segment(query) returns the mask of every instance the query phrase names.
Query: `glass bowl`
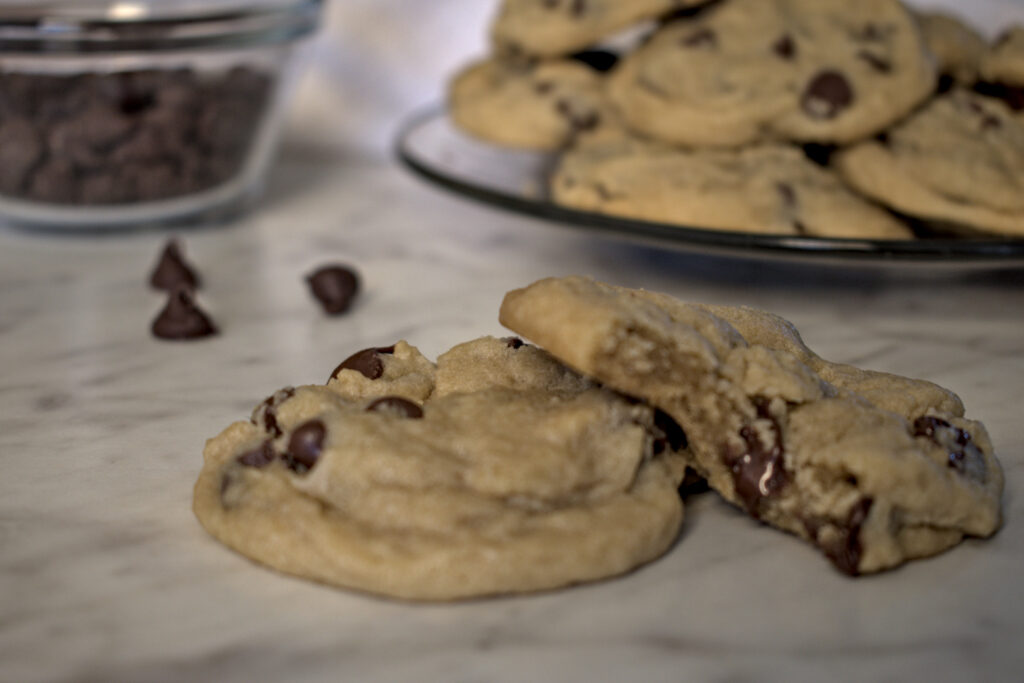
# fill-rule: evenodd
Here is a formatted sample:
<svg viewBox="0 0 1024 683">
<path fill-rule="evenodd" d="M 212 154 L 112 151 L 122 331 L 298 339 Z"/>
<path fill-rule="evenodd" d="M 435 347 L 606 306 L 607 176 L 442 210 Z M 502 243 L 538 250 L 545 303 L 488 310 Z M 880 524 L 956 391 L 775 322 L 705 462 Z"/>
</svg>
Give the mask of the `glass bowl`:
<svg viewBox="0 0 1024 683">
<path fill-rule="evenodd" d="M 286 101 L 297 69 L 303 40 L 316 31 L 322 0 L 203 2 L 172 0 L 148 0 L 144 2 L 68 2 L 0 7 L 0 222 L 50 229 L 108 229 L 220 219 L 248 205 L 259 193 L 274 151 Z"/>
</svg>

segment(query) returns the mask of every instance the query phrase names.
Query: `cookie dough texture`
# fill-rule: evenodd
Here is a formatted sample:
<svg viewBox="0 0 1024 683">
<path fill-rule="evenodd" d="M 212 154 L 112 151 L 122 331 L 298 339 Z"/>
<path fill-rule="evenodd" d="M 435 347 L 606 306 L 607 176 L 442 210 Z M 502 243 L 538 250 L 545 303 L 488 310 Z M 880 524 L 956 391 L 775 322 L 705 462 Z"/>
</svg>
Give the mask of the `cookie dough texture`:
<svg viewBox="0 0 1024 683">
<path fill-rule="evenodd" d="M 834 156 L 832 162 L 846 181 L 860 192 L 905 214 L 944 223 L 962 231 L 1024 235 L 1024 121 L 1000 100 L 981 96 L 964 90 L 955 90 L 934 100 L 912 117 L 890 130 L 884 141 L 873 140 L 852 147 Z"/>
<path fill-rule="evenodd" d="M 1024 88 L 1024 26 L 1014 26 L 1003 33 L 982 61 L 980 70 L 983 79 L 989 82 L 998 83 L 1017 88 Z"/>
<path fill-rule="evenodd" d="M 625 59 L 610 79 L 609 95 L 630 128 L 655 139 L 679 145 L 735 147 L 763 140 L 782 139 L 843 145 L 876 134 L 912 110 L 933 91 L 936 81 L 935 67 L 915 20 L 897 0 L 731 0 L 713 5 L 696 16 L 669 22 L 644 46 Z"/>
<path fill-rule="evenodd" d="M 987 42 L 977 31 L 958 17 L 943 12 L 933 11 L 920 11 L 915 13 L 929 50 L 936 59 L 940 73 L 952 77 L 955 82 L 969 86 L 978 80 L 979 68 L 989 49 Z"/>
<path fill-rule="evenodd" d="M 492 27 L 492 39 L 498 52 L 542 56 L 566 55 L 585 48 L 618 31 L 644 20 L 657 18 L 673 11 L 703 4 L 707 0 L 504 0 Z"/>
<path fill-rule="evenodd" d="M 751 309 L 686 304 L 666 295 L 609 286 L 585 278 L 547 279 L 507 295 L 500 311 L 503 324 L 538 343 L 572 367 L 620 391 L 642 398 L 670 414 L 688 434 L 693 467 L 726 499 L 766 523 L 795 534 L 818 546 L 841 571 L 854 575 L 882 570 L 912 559 L 936 554 L 958 543 L 965 536 L 989 536 L 999 527 L 1003 477 L 984 426 L 965 417 L 961 401 L 952 393 L 931 383 L 827 362 L 809 350 L 791 324 L 775 316 Z"/>
<path fill-rule="evenodd" d="M 286 573 L 378 594 L 416 600 L 442 600 L 547 589 L 624 573 L 664 552 L 676 537 L 683 515 L 677 488 L 683 475 L 682 459 L 659 430 L 652 409 L 601 388 L 569 370 L 540 349 L 517 341 L 485 338 L 453 348 L 432 364 L 405 342 L 372 353 L 361 369 L 341 368 L 327 385 L 282 390 L 260 405 L 250 421 L 235 423 L 207 443 L 204 466 L 195 488 L 194 510 L 202 525 L 220 541 L 252 559 Z"/>
<path fill-rule="evenodd" d="M 478 138 L 507 147 L 552 151 L 564 147 L 575 134 L 598 125 L 607 107 L 603 75 L 580 62 L 568 59 L 539 62 L 502 61 L 491 59 L 470 65 L 453 80 L 449 95 L 451 117 L 457 126 Z"/>
<path fill-rule="evenodd" d="M 798 148 L 780 145 L 768 145 L 735 150 L 686 150 L 629 138 L 607 136 L 565 153 L 551 179 L 551 196 L 556 203 L 573 208 L 650 221 L 705 228 L 759 233 L 849 238 L 908 239 L 914 236 L 907 226 L 886 211 L 854 194 L 830 171 L 809 161 Z"/>
</svg>

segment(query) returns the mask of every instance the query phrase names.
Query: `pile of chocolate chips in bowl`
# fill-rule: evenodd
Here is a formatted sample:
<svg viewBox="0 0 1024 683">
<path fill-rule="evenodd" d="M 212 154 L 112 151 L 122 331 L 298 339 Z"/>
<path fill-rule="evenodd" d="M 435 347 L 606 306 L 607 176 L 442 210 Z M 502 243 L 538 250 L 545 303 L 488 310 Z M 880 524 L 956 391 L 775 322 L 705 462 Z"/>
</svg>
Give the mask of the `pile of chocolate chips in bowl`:
<svg viewBox="0 0 1024 683">
<path fill-rule="evenodd" d="M 218 74 L 198 74 L 194 69 L 144 70 L 66 75 L 0 71 L 0 194 L 9 198 L 63 205 L 113 205 L 169 199 L 212 189 L 232 179 L 241 171 L 272 94 L 274 80 L 267 73 L 248 67 L 236 67 Z"/>
</svg>

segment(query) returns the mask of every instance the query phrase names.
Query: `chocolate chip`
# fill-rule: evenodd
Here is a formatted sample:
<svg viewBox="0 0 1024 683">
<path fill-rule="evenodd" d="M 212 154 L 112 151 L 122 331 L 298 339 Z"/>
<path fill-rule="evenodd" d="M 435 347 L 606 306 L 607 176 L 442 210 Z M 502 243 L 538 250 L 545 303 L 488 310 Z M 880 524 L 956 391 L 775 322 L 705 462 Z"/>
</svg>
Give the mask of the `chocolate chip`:
<svg viewBox="0 0 1024 683">
<path fill-rule="evenodd" d="M 619 60 L 619 55 L 613 52 L 605 50 L 585 50 L 570 55 L 570 59 L 580 62 L 599 72 L 604 73 L 611 71 L 617 64 Z"/>
<path fill-rule="evenodd" d="M 367 412 L 377 412 L 384 413 L 403 418 L 416 419 L 423 417 L 423 412 L 420 406 L 406 399 L 395 396 L 389 396 L 377 399 L 368 405 L 366 409 Z"/>
<path fill-rule="evenodd" d="M 115 205 L 173 197 L 218 186 L 236 176 L 244 164 L 264 116 L 272 91 L 272 78 L 252 68 L 234 68 L 226 73 L 205 72 L 201 77 L 191 69 L 139 70 L 68 75 L 0 73 L 0 121 L 5 123 L 22 118 L 33 123 L 34 136 L 22 135 L 17 145 L 0 132 L 0 191 L 13 196 L 50 203 Z M 158 180 L 144 178 L 146 166 L 154 166 Z M 128 171 L 129 162 L 143 166 Z M 38 143 L 38 155 L 31 145 Z"/>
<path fill-rule="evenodd" d="M 237 457 L 237 462 L 245 466 L 260 469 L 269 465 L 276 457 L 272 440 L 268 439 L 256 448 L 246 452 Z"/>
<path fill-rule="evenodd" d="M 217 334 L 217 329 L 208 316 L 194 302 L 191 292 L 186 288 L 180 287 L 169 294 L 167 303 L 152 323 L 151 330 L 154 336 L 162 339 L 175 340 L 195 339 Z"/>
<path fill-rule="evenodd" d="M 276 408 L 281 404 L 295 395 L 295 389 L 292 387 L 287 387 L 276 392 L 272 395 L 268 397 L 258 406 L 254 412 L 251 420 L 253 424 L 258 424 L 262 422 L 264 429 L 274 437 L 281 436 L 282 432 L 277 421 Z"/>
<path fill-rule="evenodd" d="M 726 459 L 733 476 L 734 485 L 737 496 L 752 516 L 759 517 L 761 500 L 775 495 L 788 483 L 788 475 L 784 468 L 784 453 L 781 430 L 777 420 L 769 414 L 767 400 L 760 400 L 755 403 L 758 411 L 761 424 L 759 429 L 752 425 L 744 426 L 739 433 L 746 447 L 739 454 L 730 454 Z"/>
<path fill-rule="evenodd" d="M 282 457 L 289 468 L 299 473 L 303 473 L 315 466 L 321 455 L 326 429 L 325 425 L 319 420 L 310 420 L 298 426 L 292 433 L 289 439 L 287 450 Z"/>
<path fill-rule="evenodd" d="M 158 261 L 151 273 L 149 280 L 150 286 L 158 290 L 172 291 L 180 287 L 188 288 L 194 290 L 199 288 L 200 280 L 196 273 L 185 260 L 182 254 L 177 240 L 172 239 L 167 242 L 162 251 Z"/>
<path fill-rule="evenodd" d="M 305 278 L 313 295 L 321 304 L 325 312 L 331 315 L 337 315 L 347 311 L 359 290 L 360 284 L 358 276 L 351 268 L 341 265 L 330 265 L 318 269 Z"/>
<path fill-rule="evenodd" d="M 525 345 L 525 342 L 521 339 L 517 337 L 509 337 L 504 339 L 506 343 L 507 348 L 514 349 L 518 349 Z"/>
<path fill-rule="evenodd" d="M 773 52 L 782 59 L 789 60 L 793 59 L 796 55 L 796 45 L 791 36 L 786 34 L 778 39 L 772 46 Z"/>
<path fill-rule="evenodd" d="M 852 87 L 846 77 L 838 71 L 827 70 L 819 73 L 811 80 L 804 92 L 801 101 L 801 105 L 806 114 L 812 118 L 819 119 L 833 119 L 853 103 L 854 97 Z"/>
<path fill-rule="evenodd" d="M 347 369 L 357 371 L 367 378 L 373 380 L 380 378 L 383 374 L 384 368 L 380 355 L 385 354 L 389 355 L 394 353 L 395 346 L 388 347 L 370 348 L 359 351 L 347 358 L 332 372 L 330 379 L 335 379 L 341 371 Z"/>
<path fill-rule="evenodd" d="M 916 419 L 912 426 L 914 436 L 926 438 L 947 451 L 947 465 L 962 474 L 978 480 L 984 480 L 986 476 L 986 466 L 983 454 L 967 431 L 956 427 L 947 421 L 934 416 L 923 416 Z"/>
<path fill-rule="evenodd" d="M 688 443 L 687 436 L 682 428 L 670 415 L 659 409 L 655 409 L 652 432 L 653 436 L 653 443 L 652 450 L 655 455 L 659 454 L 666 450 L 677 452 L 687 447 Z"/>
<path fill-rule="evenodd" d="M 838 570 L 850 576 L 859 576 L 859 566 L 863 550 L 860 535 L 862 527 L 870 512 L 873 502 L 872 498 L 863 498 L 853 506 L 840 530 L 839 538 L 822 549 Z"/>
<path fill-rule="evenodd" d="M 891 73 L 892 69 L 891 63 L 885 59 L 865 50 L 861 50 L 856 53 L 858 58 L 866 62 L 877 72 L 885 74 Z"/>
<path fill-rule="evenodd" d="M 700 47 L 704 46 L 713 47 L 717 45 L 717 36 L 713 31 L 707 28 L 703 28 L 682 39 L 682 45 L 686 47 Z"/>
</svg>

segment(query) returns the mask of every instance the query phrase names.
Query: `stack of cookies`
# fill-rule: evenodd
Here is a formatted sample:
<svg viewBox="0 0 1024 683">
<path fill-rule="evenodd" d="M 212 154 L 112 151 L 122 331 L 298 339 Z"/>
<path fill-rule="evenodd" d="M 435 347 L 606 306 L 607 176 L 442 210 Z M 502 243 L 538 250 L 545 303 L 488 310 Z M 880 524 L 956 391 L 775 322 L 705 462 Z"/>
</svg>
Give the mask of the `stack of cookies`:
<svg viewBox="0 0 1024 683">
<path fill-rule="evenodd" d="M 909 239 L 921 234 L 1024 236 L 1024 29 L 1010 29 L 992 45 L 955 17 L 911 11 L 897 0 L 565 0 L 504 0 L 492 28 L 493 56 L 468 67 L 453 80 L 449 95 L 452 120 L 465 132 L 498 145 L 560 153 L 550 184 L 551 200 L 571 208 L 643 220 L 730 231 L 859 239 Z"/>
<path fill-rule="evenodd" d="M 685 502 L 678 489 L 689 472 L 756 520 L 804 538 L 848 576 L 876 572 L 950 549 L 967 536 L 988 537 L 999 527 L 1003 475 L 983 424 L 967 418 L 957 395 L 932 383 L 827 362 L 807 348 L 792 325 L 768 312 L 685 303 L 668 296 L 571 277 L 546 279 L 507 294 L 499 312 L 502 324 L 529 339 L 487 337 L 460 344 L 431 362 L 407 342 L 359 351 L 340 363 L 324 385 L 283 388 L 258 405 L 249 420 L 234 423 L 207 444 L 194 499 L 194 512 L 211 535 L 243 554 L 283 572 L 345 587 L 406 599 L 444 600 L 549 589 L 621 574 L 662 555 L 678 538 Z"/>
</svg>

